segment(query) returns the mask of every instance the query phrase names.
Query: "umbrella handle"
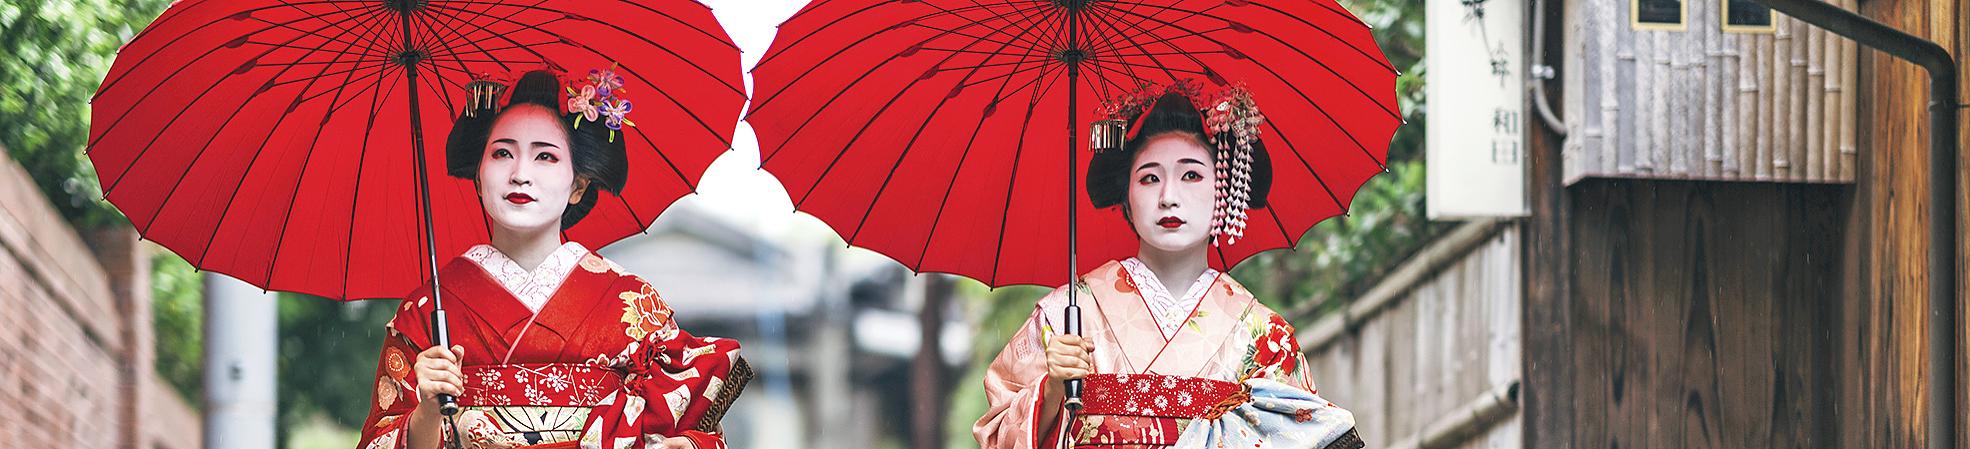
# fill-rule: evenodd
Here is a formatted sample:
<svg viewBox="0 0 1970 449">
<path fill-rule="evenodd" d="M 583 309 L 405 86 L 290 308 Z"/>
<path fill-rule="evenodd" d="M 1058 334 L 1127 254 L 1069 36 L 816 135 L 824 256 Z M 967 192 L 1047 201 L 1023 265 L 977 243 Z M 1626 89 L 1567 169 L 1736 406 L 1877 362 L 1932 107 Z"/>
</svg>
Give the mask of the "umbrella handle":
<svg viewBox="0 0 1970 449">
<path fill-rule="evenodd" d="M 450 344 L 445 309 L 439 308 L 432 311 L 432 322 L 436 324 L 433 328 L 433 339 L 439 347 L 449 348 Z M 455 415 L 461 410 L 454 395 L 440 393 L 436 397 L 441 415 L 448 417 Z"/>
<path fill-rule="evenodd" d="M 1071 379 L 1064 382 L 1064 405 L 1070 413 L 1080 410 L 1084 406 L 1081 398 L 1084 383 L 1083 379 Z M 1081 315 L 1080 307 L 1072 301 L 1070 295 L 1070 303 L 1064 310 L 1063 328 L 1066 333 L 1074 335 L 1081 335 Z"/>
</svg>

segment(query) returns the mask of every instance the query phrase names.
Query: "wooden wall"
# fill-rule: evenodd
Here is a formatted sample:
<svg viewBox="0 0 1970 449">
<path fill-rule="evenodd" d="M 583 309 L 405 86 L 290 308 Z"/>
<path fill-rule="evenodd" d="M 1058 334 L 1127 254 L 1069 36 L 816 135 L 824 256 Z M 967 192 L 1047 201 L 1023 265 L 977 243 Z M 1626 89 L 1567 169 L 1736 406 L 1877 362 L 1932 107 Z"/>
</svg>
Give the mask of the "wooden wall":
<svg viewBox="0 0 1970 449">
<path fill-rule="evenodd" d="M 1862 51 L 1859 114 L 1864 118 L 1859 129 L 1862 155 L 1856 196 L 1857 212 L 1853 232 L 1861 251 L 1853 276 L 1860 280 L 1853 303 L 1844 305 L 1840 338 L 1842 364 L 1851 374 L 1841 385 L 1841 406 L 1859 421 L 1842 440 L 1846 445 L 1891 448 L 1921 447 L 1926 430 L 1924 408 L 1928 401 L 1925 339 L 1926 253 L 1928 159 L 1926 154 L 1928 85 L 1924 70 L 1876 51 Z M 1970 84 L 1970 66 L 1962 63 L 1970 50 L 1970 27 L 1964 24 L 1970 8 L 1956 0 L 1865 0 L 1860 5 L 1863 14 L 1914 35 L 1935 41 L 1958 56 L 1959 84 Z M 1961 376 L 1970 366 L 1959 363 L 1958 447 L 1970 448 L 1970 419 L 1961 395 L 1966 391 Z M 1959 221 L 1968 201 L 1959 196 Z M 1960 148 L 1970 148 L 1970 138 L 1959 141 Z M 1963 228 L 1959 224 L 1959 243 L 1965 242 Z M 1959 194 L 1969 192 L 1959 179 Z M 1957 318 L 1961 330 L 1970 320 Z M 1959 128 L 1970 127 L 1970 122 L 1959 121 Z"/>
<path fill-rule="evenodd" d="M 1566 327 L 1571 349 L 1565 353 L 1528 349 L 1557 359 L 1570 383 L 1569 410 L 1546 413 L 1570 413 L 1570 436 L 1544 435 L 1539 447 L 1617 448 L 1750 447 L 1831 447 L 1836 433 L 1835 387 L 1840 382 L 1832 338 L 1842 294 L 1841 267 L 1848 187 L 1821 185 L 1624 180 L 1599 179 L 1574 184 L 1567 193 L 1571 247 L 1563 261 L 1570 266 L 1572 291 Z"/>
<path fill-rule="evenodd" d="M 1635 29 L 1628 0 L 1566 1 L 1564 42 L 1567 59 L 1560 65 L 1566 91 L 1567 127 L 1574 138 L 1564 152 L 1567 182 L 1589 177 L 1800 182 L 1851 182 L 1855 175 L 1855 75 L 1855 43 L 1779 14 L 1771 31 L 1724 32 L 1720 0 L 1683 0 L 1687 12 L 1684 26 L 1672 29 Z M 1850 10 L 1856 0 L 1831 0 Z"/>
</svg>

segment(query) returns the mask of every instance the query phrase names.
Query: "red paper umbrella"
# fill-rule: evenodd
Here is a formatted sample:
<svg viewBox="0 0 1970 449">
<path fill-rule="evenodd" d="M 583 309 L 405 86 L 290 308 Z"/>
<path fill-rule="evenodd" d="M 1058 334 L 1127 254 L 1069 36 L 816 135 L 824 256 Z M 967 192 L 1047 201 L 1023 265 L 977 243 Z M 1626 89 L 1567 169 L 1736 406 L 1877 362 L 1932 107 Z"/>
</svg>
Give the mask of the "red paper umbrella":
<svg viewBox="0 0 1970 449">
<path fill-rule="evenodd" d="M 686 0 L 189 0 L 175 4 L 121 51 L 94 101 L 89 150 L 107 196 L 144 235 L 204 269 L 231 275 L 264 288 L 344 299 L 397 297 L 435 274 L 435 258 L 490 239 L 472 183 L 444 175 L 444 135 L 469 101 L 467 86 L 478 76 L 515 77 L 527 69 L 565 71 L 570 79 L 613 66 L 624 79 L 636 127 L 623 127 L 632 175 L 619 196 L 604 192 L 593 211 L 563 236 L 596 248 L 642 230 L 669 204 L 694 189 L 705 168 L 728 147 L 744 97 L 738 50 L 705 6 Z"/>
<path fill-rule="evenodd" d="M 1260 251 L 1292 246 L 1312 225 L 1344 212 L 1359 186 L 1384 169 L 1388 141 L 1402 122 L 1393 85 L 1398 73 L 1383 57 L 1365 24 L 1331 0 L 1295 1 L 1273 0 L 816 0 L 782 25 L 773 45 L 754 71 L 756 93 L 748 119 L 760 137 L 764 167 L 783 182 L 798 208 L 827 222 L 850 243 L 888 255 L 918 271 L 956 273 L 994 285 L 1067 283 L 1075 269 L 1133 255 L 1138 243 L 1115 209 L 1097 209 L 1077 195 L 1090 156 L 1079 128 L 1101 101 L 1124 95 L 1142 85 L 1198 80 L 1209 90 L 1245 85 L 1268 121 L 1259 130 L 1274 170 L 1270 207 L 1253 210 L 1242 240 L 1212 249 L 1209 263 L 1222 271 Z"/>
</svg>

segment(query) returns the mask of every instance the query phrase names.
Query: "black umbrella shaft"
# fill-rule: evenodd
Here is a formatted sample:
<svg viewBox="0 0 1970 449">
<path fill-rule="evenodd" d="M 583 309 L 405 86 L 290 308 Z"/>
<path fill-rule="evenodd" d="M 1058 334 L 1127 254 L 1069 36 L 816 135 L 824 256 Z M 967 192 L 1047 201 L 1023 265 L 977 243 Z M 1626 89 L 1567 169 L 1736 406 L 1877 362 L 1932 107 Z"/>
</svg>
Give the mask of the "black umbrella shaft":
<svg viewBox="0 0 1970 449">
<path fill-rule="evenodd" d="M 1067 137 L 1066 156 L 1068 177 L 1066 182 L 1067 198 L 1067 226 L 1069 281 L 1068 290 L 1068 303 L 1064 311 L 1063 330 L 1068 334 L 1081 335 L 1080 310 L 1078 303 L 1078 241 L 1077 230 L 1078 192 L 1076 186 L 1079 179 L 1078 170 L 1078 71 L 1081 54 L 1078 44 L 1079 7 L 1069 6 L 1066 10 L 1068 26 L 1067 48 L 1062 52 L 1067 75 Z M 1083 381 L 1078 379 L 1065 381 L 1063 394 L 1065 405 L 1070 412 L 1080 410 Z"/>
<path fill-rule="evenodd" d="M 406 5 L 400 13 L 403 26 L 403 49 L 398 60 L 406 75 L 408 95 L 409 117 L 419 210 L 422 215 L 422 229 L 427 257 L 427 264 L 432 285 L 431 296 L 434 306 L 432 314 L 432 339 L 437 347 L 449 348 L 448 323 L 443 304 L 437 256 L 436 256 L 432 206 L 419 99 L 418 66 L 422 58 L 413 43 L 412 7 Z M 439 394 L 436 399 L 439 403 L 441 414 L 448 417 L 460 411 L 455 397 L 448 394 Z M 454 439 L 451 446 L 458 447 L 458 441 Z"/>
</svg>

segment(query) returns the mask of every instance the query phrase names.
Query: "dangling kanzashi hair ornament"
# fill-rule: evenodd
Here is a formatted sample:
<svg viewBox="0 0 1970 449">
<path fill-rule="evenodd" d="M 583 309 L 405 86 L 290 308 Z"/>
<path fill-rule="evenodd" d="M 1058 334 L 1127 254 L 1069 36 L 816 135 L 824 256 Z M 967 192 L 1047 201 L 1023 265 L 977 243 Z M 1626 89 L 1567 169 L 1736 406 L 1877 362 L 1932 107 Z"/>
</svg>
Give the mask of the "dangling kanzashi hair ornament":
<svg viewBox="0 0 1970 449">
<path fill-rule="evenodd" d="M 1258 140 L 1261 125 L 1266 121 L 1256 105 L 1249 90 L 1241 83 L 1220 91 L 1210 102 L 1194 103 L 1203 107 L 1204 123 L 1216 152 L 1217 191 L 1212 236 L 1225 236 L 1228 244 L 1234 244 L 1243 235 L 1248 217 L 1247 211 L 1251 202 L 1253 143 Z"/>
<path fill-rule="evenodd" d="M 1252 199 L 1252 182 L 1255 145 L 1260 139 L 1260 128 L 1266 122 L 1250 91 L 1241 82 L 1206 96 L 1195 80 L 1182 80 L 1167 86 L 1143 85 L 1130 93 L 1104 101 L 1096 112 L 1101 118 L 1091 126 L 1090 148 L 1097 153 L 1122 149 L 1128 141 L 1137 138 L 1143 124 L 1142 115 L 1154 109 L 1158 99 L 1169 93 L 1180 94 L 1198 108 L 1207 145 L 1213 147 L 1217 182 L 1212 224 L 1210 230 L 1214 243 L 1233 244 L 1243 236 Z"/>
<path fill-rule="evenodd" d="M 567 111 L 577 130 L 584 120 L 591 122 L 602 120 L 606 126 L 610 128 L 609 141 L 613 144 L 616 133 L 626 126 L 636 126 L 625 117 L 632 110 L 632 103 L 622 95 L 625 91 L 623 79 L 615 73 L 615 65 L 607 69 L 591 69 L 586 78 L 572 82 L 567 86 L 568 98 Z"/>
</svg>

